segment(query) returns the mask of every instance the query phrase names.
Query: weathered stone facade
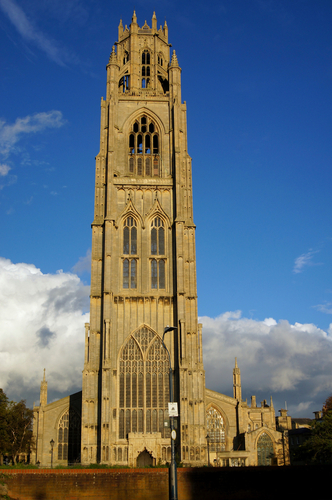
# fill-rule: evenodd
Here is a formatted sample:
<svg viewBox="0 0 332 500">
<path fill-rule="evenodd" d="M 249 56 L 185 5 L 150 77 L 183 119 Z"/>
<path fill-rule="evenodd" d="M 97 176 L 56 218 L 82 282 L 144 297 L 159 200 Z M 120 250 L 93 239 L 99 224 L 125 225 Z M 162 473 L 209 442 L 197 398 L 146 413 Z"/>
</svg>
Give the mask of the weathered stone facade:
<svg viewBox="0 0 332 500">
<path fill-rule="evenodd" d="M 263 428 L 275 455 L 279 437 L 276 431 L 273 406 L 249 407 L 241 399 L 240 371 L 236 364 L 234 371 L 234 397 L 230 398 L 205 389 L 205 377 L 202 348 L 202 325 L 198 325 L 195 246 L 195 228 L 193 216 L 191 159 L 187 149 L 186 103 L 181 100 L 181 70 L 174 50 L 171 57 L 167 23 L 158 29 L 156 17 L 153 13 L 151 28 L 147 23 L 139 27 L 135 11 L 129 28 L 119 25 L 118 40 L 112 50 L 107 67 L 106 98 L 101 101 L 100 151 L 96 158 L 95 211 L 92 226 L 92 256 L 90 322 L 85 327 L 85 356 L 82 391 L 81 462 L 87 464 L 96 462 L 135 465 L 166 462 L 170 455 L 170 434 L 167 426 L 169 393 L 169 360 L 161 341 L 165 327 L 169 324 L 178 328 L 164 337 L 171 357 L 175 400 L 180 404 L 176 444 L 178 456 L 184 463 L 197 466 L 206 464 L 210 460 L 215 464 L 228 465 L 230 461 L 247 465 L 257 463 L 257 446 Z M 48 406 L 43 399 L 34 412 L 45 420 Z M 62 444 L 55 435 L 55 450 Z M 58 423 L 52 423 L 56 435 Z M 43 452 L 41 460 L 45 462 L 47 454 Z"/>
</svg>

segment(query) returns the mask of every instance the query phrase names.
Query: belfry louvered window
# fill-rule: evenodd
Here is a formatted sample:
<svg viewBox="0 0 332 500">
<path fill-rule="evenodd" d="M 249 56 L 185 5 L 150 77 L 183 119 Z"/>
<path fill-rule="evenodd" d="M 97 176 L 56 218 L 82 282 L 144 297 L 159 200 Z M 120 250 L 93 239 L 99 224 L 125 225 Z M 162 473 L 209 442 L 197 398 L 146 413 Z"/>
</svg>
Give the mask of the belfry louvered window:
<svg viewBox="0 0 332 500">
<path fill-rule="evenodd" d="M 162 345 L 160 337 L 147 327 L 142 327 L 131 336 L 123 348 L 120 356 L 119 379 L 119 439 L 126 439 L 129 432 L 142 433 L 151 433 L 160 432 L 163 437 L 168 437 L 169 431 L 164 426 L 164 421 L 167 417 L 167 409 L 169 398 L 169 362 L 167 353 Z"/>
<path fill-rule="evenodd" d="M 123 288 L 130 288 L 134 289 L 137 288 L 137 268 L 138 264 L 137 249 L 137 224 L 136 220 L 132 217 L 127 217 L 124 223 L 123 232 Z"/>
<path fill-rule="evenodd" d="M 129 173 L 136 176 L 155 177 L 160 177 L 160 160 L 159 153 L 160 151 L 159 136 L 156 124 L 148 116 L 143 116 L 133 123 L 129 136 L 129 154 L 128 165 Z"/>
<path fill-rule="evenodd" d="M 166 269 L 165 248 L 165 238 L 164 221 L 159 217 L 157 217 L 152 220 L 151 225 L 151 256 L 152 256 L 150 265 L 151 267 L 151 289 L 165 289 L 165 273 Z"/>
</svg>

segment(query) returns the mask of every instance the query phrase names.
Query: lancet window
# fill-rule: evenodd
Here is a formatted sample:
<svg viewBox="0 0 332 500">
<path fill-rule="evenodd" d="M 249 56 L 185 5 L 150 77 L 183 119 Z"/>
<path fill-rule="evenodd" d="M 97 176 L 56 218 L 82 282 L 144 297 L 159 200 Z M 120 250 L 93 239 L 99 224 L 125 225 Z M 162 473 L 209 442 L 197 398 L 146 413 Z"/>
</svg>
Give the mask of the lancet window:
<svg viewBox="0 0 332 500">
<path fill-rule="evenodd" d="M 129 288 L 133 289 L 137 288 L 137 269 L 138 265 L 137 244 L 137 221 L 131 216 L 126 218 L 123 228 L 123 288 Z"/>
<path fill-rule="evenodd" d="M 142 64 L 141 68 L 142 84 L 142 88 L 144 89 L 149 88 L 150 84 L 150 53 L 147 49 L 142 52 Z"/>
<path fill-rule="evenodd" d="M 222 415 L 214 407 L 210 407 L 207 411 L 206 417 L 207 425 L 207 433 L 209 437 L 209 446 L 211 452 L 225 451 L 225 430 L 224 421 Z"/>
<path fill-rule="evenodd" d="M 81 425 L 81 421 L 79 417 L 75 411 L 71 410 L 67 410 L 62 416 L 59 422 L 58 427 L 58 460 L 75 460 L 79 458 L 80 452 Z"/>
<path fill-rule="evenodd" d="M 155 176 L 156 177 L 160 176 L 160 160 L 159 153 L 160 149 L 159 140 L 159 136 L 157 128 L 154 122 L 149 118 L 143 115 L 141 118 L 133 123 L 132 129 L 129 135 L 129 173 L 133 175 L 151 177 Z"/>
<path fill-rule="evenodd" d="M 165 253 L 165 238 L 164 221 L 159 217 L 157 217 L 152 220 L 151 225 L 151 256 L 150 260 L 151 272 L 151 289 L 165 289 L 166 262 Z"/>
<path fill-rule="evenodd" d="M 169 362 L 167 353 L 161 342 L 160 336 L 146 327 L 142 327 L 129 338 L 120 355 L 119 378 L 119 439 L 126 439 L 129 432 L 140 433 L 151 433 L 160 432 L 163 437 L 168 437 L 169 431 L 164 426 L 164 421 L 167 417 L 167 407 L 169 399 Z"/>
</svg>

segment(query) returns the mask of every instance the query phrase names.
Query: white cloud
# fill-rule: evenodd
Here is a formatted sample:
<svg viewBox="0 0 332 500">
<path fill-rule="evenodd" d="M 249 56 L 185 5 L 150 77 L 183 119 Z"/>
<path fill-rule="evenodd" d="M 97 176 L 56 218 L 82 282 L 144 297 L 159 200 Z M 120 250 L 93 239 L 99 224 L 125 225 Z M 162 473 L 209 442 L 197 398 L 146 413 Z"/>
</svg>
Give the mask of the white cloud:
<svg viewBox="0 0 332 500">
<path fill-rule="evenodd" d="M 322 263 L 313 263 L 312 261 L 314 254 L 318 253 L 319 251 L 318 250 L 314 251 L 313 250 L 309 250 L 308 252 L 301 255 L 295 259 L 293 270 L 293 273 L 297 274 L 302 272 L 304 267 L 307 266 L 319 265 Z"/>
<path fill-rule="evenodd" d="M 39 400 L 39 388 L 44 368 L 46 368 L 49 391 L 49 400 L 67 395 L 81 388 L 81 375 L 84 359 L 84 323 L 90 321 L 87 312 L 89 305 L 89 287 L 85 286 L 75 274 L 59 272 L 55 274 L 44 274 L 32 264 L 14 264 L 9 260 L 0 257 L 0 385 L 11 399 L 27 398 L 29 404 Z M 202 317 L 198 320 L 203 323 L 203 345 L 207 387 L 232 396 L 232 370 L 236 356 L 241 370 L 243 399 L 256 395 L 258 402 L 272 395 L 276 411 L 287 401 L 289 413 L 294 416 L 312 416 L 311 412 L 321 408 L 323 402 L 332 392 L 332 325 L 327 333 L 312 324 L 291 324 L 287 321 L 276 322 L 272 317 L 261 321 L 241 317 L 241 311 L 227 312 L 216 318 Z M 89 252 L 75 267 L 89 260 Z"/>
<path fill-rule="evenodd" d="M 2 176 L 2 177 L 6 176 L 11 169 L 12 168 L 5 164 L 0 164 L 0 176 Z"/>
<path fill-rule="evenodd" d="M 4 155 L 8 155 L 11 151 L 14 145 L 16 144 L 23 134 L 29 134 L 39 132 L 49 128 L 58 128 L 64 125 L 65 121 L 61 112 L 56 110 L 51 110 L 53 111 L 37 113 L 33 115 L 29 115 L 23 118 L 17 118 L 14 124 L 8 124 L 3 120 L 0 121 L 0 152 Z"/>
<path fill-rule="evenodd" d="M 313 307 L 316 307 L 314 308 L 324 313 L 328 314 L 332 314 L 332 302 L 326 302 L 323 304 L 319 304 Z"/>
<path fill-rule="evenodd" d="M 76 275 L 59 271 L 55 274 L 44 274 L 33 265 L 24 263 L 14 264 L 9 260 L 0 257 L 0 301 L 1 305 L 0 326 L 0 385 L 9 397 L 17 400 L 21 398 L 27 399 L 29 404 L 39 400 L 39 389 L 44 367 L 46 369 L 50 398 L 61 397 L 81 388 L 81 377 L 84 359 L 84 323 L 89 321 L 89 315 L 85 312 L 88 308 L 89 287 L 83 285 Z"/>
<path fill-rule="evenodd" d="M 283 405 L 286 398 L 290 410 L 298 414 L 307 410 L 306 414 L 310 417 L 310 412 L 321 408 L 324 401 L 332 392 L 332 340 L 330 334 L 311 324 L 306 325 L 298 323 L 290 325 L 288 321 L 277 322 L 273 319 L 258 321 L 240 317 L 238 311 L 235 314 L 227 312 L 216 318 L 203 317 L 199 319 L 203 324 L 203 338 L 204 364 L 206 372 L 207 387 L 230 395 L 232 394 L 232 370 L 234 366 L 234 359 L 236 356 L 241 370 L 243 398 L 249 398 L 257 393 L 263 398 L 268 399 L 272 394 L 276 406 Z"/>
<path fill-rule="evenodd" d="M 22 8 L 16 4 L 15 0 L 0 0 L 0 7 L 10 20 L 23 39 L 34 44 L 41 50 L 45 52 L 49 58 L 61 66 L 65 66 L 65 61 L 70 58 L 65 50 L 59 47 L 58 43 L 51 39 L 36 28 L 26 15 Z"/>
</svg>

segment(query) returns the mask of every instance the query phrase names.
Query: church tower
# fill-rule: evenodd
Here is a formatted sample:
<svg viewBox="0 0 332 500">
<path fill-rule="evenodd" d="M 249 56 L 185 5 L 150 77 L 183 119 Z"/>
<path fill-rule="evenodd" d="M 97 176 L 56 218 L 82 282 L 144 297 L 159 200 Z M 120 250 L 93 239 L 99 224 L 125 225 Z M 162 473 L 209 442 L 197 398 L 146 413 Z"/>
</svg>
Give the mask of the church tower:
<svg viewBox="0 0 332 500">
<path fill-rule="evenodd" d="M 170 455 L 170 434 L 168 426 L 169 378 L 168 355 L 161 342 L 165 326 L 175 326 L 176 330 L 165 335 L 165 342 L 171 356 L 175 397 L 179 410 L 176 444 L 178 457 L 187 464 L 198 465 L 206 462 L 205 375 L 202 354 L 202 332 L 197 320 L 197 301 L 195 243 L 195 228 L 193 216 L 191 160 L 187 148 L 186 104 L 181 101 L 181 70 L 174 50 L 171 57 L 167 23 L 158 29 L 155 12 L 150 26 L 145 22 L 140 28 L 135 11 L 129 28 L 120 22 L 117 41 L 112 49 L 107 68 L 106 98 L 101 100 L 100 151 L 96 158 L 94 219 L 92 225 L 92 255 L 90 321 L 85 330 L 85 361 L 83 373 L 82 414 L 82 463 L 103 463 L 137 465 L 169 461 Z"/>
</svg>

